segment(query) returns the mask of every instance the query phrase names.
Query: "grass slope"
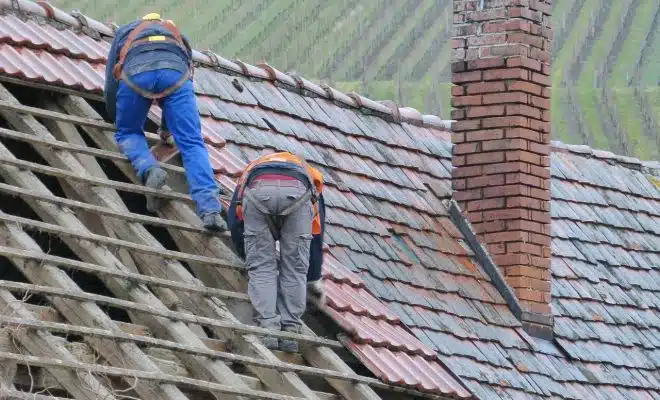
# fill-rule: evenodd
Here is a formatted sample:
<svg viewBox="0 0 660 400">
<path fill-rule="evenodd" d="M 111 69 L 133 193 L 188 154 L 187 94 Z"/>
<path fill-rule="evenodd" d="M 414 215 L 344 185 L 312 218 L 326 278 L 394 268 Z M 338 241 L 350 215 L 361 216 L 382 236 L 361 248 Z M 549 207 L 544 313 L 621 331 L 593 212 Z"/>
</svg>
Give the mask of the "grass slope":
<svg viewBox="0 0 660 400">
<path fill-rule="evenodd" d="M 199 49 L 209 48 L 227 58 L 238 58 L 252 63 L 264 60 L 282 70 L 299 72 L 311 79 L 325 81 L 343 90 L 353 90 L 377 99 L 394 99 L 399 103 L 447 118 L 449 114 L 452 0 L 210 0 L 146 0 L 139 2 L 108 0 L 101 2 L 82 0 L 50 0 L 54 5 L 68 11 L 76 8 L 97 19 L 125 23 L 146 13 L 156 11 L 175 20 Z M 553 7 L 555 30 L 553 73 L 553 131 L 556 138 L 573 143 L 582 143 L 644 158 L 660 159 L 660 89 L 660 0 L 554 0 Z"/>
</svg>

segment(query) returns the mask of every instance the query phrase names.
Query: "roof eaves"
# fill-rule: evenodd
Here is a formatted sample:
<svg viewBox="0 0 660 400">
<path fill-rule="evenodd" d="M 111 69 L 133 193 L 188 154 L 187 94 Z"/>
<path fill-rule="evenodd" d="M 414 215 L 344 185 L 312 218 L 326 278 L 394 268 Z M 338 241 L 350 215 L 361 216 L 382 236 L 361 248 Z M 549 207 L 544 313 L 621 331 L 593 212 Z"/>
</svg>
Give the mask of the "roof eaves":
<svg viewBox="0 0 660 400">
<path fill-rule="evenodd" d="M 560 141 L 552 141 L 551 143 L 553 152 L 578 154 L 578 155 L 589 158 L 596 158 L 612 164 L 620 165 L 627 168 L 637 170 L 655 176 L 660 176 L 660 161 L 651 161 L 641 160 L 637 158 L 615 154 L 611 152 L 592 148 L 586 145 L 577 145 L 567 144 Z"/>
<path fill-rule="evenodd" d="M 448 131 L 450 123 L 432 115 L 424 115 L 410 107 L 399 107 L 395 105 L 396 111 L 382 102 L 376 101 L 354 93 L 345 94 L 326 85 L 319 86 L 293 73 L 283 73 L 263 62 L 255 66 L 238 60 L 231 61 L 221 57 L 209 50 L 201 51 L 193 50 L 193 60 L 197 63 L 209 68 L 218 69 L 231 75 L 239 74 L 254 79 L 269 80 L 287 89 L 296 91 L 303 95 L 313 94 L 331 101 L 336 104 L 360 110 L 363 113 L 377 116 L 391 122 L 405 122 L 429 128 Z M 22 16 L 30 14 L 42 17 L 52 21 L 65 24 L 96 39 L 107 39 L 113 37 L 117 26 L 111 23 L 103 23 L 88 17 L 76 10 L 71 13 L 67 13 L 45 2 L 36 3 L 29 0 L 0 0 L 0 9 L 10 10 Z M 397 117 L 401 115 L 401 121 L 396 121 Z"/>
</svg>

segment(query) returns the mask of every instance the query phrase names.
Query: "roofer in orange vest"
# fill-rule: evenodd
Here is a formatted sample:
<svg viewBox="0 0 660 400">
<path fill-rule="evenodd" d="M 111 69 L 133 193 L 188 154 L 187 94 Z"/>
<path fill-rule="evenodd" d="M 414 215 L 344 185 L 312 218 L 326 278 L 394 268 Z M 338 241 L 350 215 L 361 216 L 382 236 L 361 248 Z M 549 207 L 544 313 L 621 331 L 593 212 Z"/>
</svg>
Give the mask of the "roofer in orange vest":
<svg viewBox="0 0 660 400">
<path fill-rule="evenodd" d="M 245 168 L 236 188 L 228 214 L 228 220 L 233 240 L 239 255 L 246 260 L 249 280 L 248 293 L 255 312 L 254 319 L 260 327 L 299 333 L 302 325 L 301 318 L 305 310 L 307 292 L 324 302 L 323 288 L 321 280 L 321 268 L 323 260 L 323 240 L 325 212 L 322 193 L 323 187 L 323 178 L 320 172 L 295 155 L 287 152 L 283 152 L 263 156 L 253 161 Z M 263 341 L 268 348 L 291 352 L 298 352 L 297 341 L 266 336 Z M 276 241 L 279 241 L 279 259 L 276 252 Z"/>
<path fill-rule="evenodd" d="M 187 40 L 171 20 L 163 21 L 158 13 L 146 14 L 142 19 L 122 26 L 117 30 L 108 55 L 104 95 L 108 116 L 115 121 L 117 129 L 115 138 L 120 148 L 130 161 L 140 181 L 148 187 L 159 190 L 166 184 L 167 176 L 150 151 L 144 133 L 144 125 L 151 105 L 156 100 L 161 107 L 163 115 L 161 128 L 164 132 L 170 130 L 181 155 L 191 196 L 196 204 L 198 214 L 207 230 L 222 231 L 228 229 L 221 215 L 221 204 L 218 199 L 219 188 L 215 180 L 201 131 L 201 127 L 192 80 L 193 75 L 192 50 Z M 155 197 L 147 196 L 147 209 L 154 213 L 160 204 Z"/>
</svg>

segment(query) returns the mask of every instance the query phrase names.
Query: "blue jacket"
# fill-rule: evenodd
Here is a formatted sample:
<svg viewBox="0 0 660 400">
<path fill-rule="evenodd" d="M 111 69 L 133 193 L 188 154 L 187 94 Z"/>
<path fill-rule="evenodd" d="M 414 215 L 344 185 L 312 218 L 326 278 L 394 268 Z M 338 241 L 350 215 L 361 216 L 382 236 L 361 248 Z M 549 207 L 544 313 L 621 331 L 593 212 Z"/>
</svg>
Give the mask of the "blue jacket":
<svg viewBox="0 0 660 400">
<path fill-rule="evenodd" d="M 323 252 L 323 240 L 325 228 L 325 206 L 322 193 L 319 193 L 318 204 L 321 226 L 321 232 L 317 235 L 313 235 L 310 247 L 310 254 L 309 267 L 307 277 L 308 282 L 320 280 L 322 276 Z M 245 260 L 244 237 L 244 221 L 237 218 L 236 211 L 239 190 L 237 188 L 234 192 L 230 206 L 227 212 L 227 217 L 228 225 L 231 231 L 232 240 L 239 256 Z M 250 182 L 249 177 L 246 184 Z"/>
<path fill-rule="evenodd" d="M 181 35 L 188 51 L 184 52 L 180 47 L 170 43 L 160 43 L 156 42 L 142 45 L 135 47 L 128 52 L 124 61 L 123 69 L 129 77 L 143 72 L 161 69 L 173 69 L 184 73 L 188 70 L 192 56 L 192 50 L 186 37 Z M 119 54 L 130 32 L 143 21 L 139 20 L 121 26 L 116 32 L 109 51 L 106 69 L 104 96 L 107 114 L 113 122 L 116 118 L 116 95 L 119 82 L 114 78 L 113 70 L 119 58 Z M 146 28 L 137 36 L 136 40 L 150 36 L 161 35 L 172 37 L 172 33 L 159 25 L 155 24 Z"/>
</svg>

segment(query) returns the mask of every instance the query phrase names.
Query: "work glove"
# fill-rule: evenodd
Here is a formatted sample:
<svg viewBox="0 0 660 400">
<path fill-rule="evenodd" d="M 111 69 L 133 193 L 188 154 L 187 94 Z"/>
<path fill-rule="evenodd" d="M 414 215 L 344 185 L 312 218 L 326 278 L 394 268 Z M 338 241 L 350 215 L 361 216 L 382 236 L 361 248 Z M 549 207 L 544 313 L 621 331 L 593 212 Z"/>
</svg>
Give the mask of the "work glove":
<svg viewBox="0 0 660 400">
<path fill-rule="evenodd" d="M 326 304 L 326 298 L 323 284 L 322 279 L 318 279 L 320 280 L 312 281 L 307 283 L 307 292 L 309 296 L 313 297 L 318 299 L 321 306 Z"/>
<path fill-rule="evenodd" d="M 174 139 L 170 132 L 163 130 L 159 128 L 158 133 L 160 137 L 162 142 L 169 146 L 174 146 L 175 144 Z"/>
</svg>

